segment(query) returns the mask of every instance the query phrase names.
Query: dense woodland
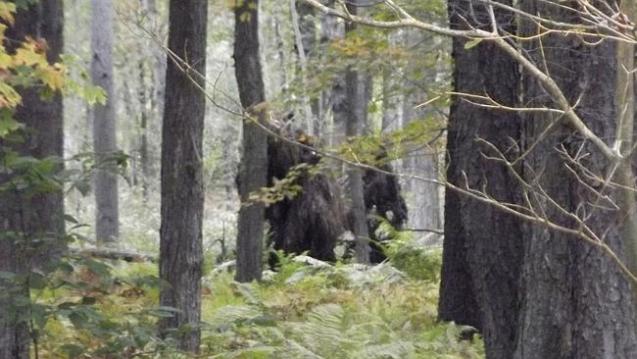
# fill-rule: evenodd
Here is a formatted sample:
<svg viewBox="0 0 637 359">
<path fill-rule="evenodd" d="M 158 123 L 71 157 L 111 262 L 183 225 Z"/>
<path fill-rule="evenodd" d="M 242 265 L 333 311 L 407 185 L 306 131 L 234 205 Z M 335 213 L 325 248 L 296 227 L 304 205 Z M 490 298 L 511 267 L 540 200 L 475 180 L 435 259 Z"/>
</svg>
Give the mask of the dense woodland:
<svg viewBox="0 0 637 359">
<path fill-rule="evenodd" d="M 0 0 L 0 359 L 47 358 L 365 358 L 637 359 L 637 148 L 635 59 L 637 2 L 627 0 Z"/>
</svg>

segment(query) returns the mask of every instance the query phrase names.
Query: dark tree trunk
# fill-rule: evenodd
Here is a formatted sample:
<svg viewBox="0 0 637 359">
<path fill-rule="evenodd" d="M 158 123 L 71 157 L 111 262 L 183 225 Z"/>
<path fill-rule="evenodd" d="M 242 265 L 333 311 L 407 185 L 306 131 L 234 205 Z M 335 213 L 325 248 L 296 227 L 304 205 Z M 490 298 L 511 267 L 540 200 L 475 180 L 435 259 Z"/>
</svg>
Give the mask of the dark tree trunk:
<svg viewBox="0 0 637 359">
<path fill-rule="evenodd" d="M 113 158 L 117 150 L 116 135 L 116 112 L 113 76 L 113 24 L 114 8 L 111 0 L 92 0 L 92 29 L 91 46 L 92 50 L 91 73 L 93 84 L 102 88 L 106 93 L 107 101 L 104 105 L 96 104 L 93 109 L 93 138 L 95 158 L 98 167 L 95 171 L 95 189 L 96 213 L 95 230 L 98 243 L 107 243 L 117 241 L 119 234 L 118 191 L 117 166 Z"/>
<path fill-rule="evenodd" d="M 514 348 L 517 325 L 519 273 L 523 250 L 521 222 L 495 208 L 447 190 L 445 202 L 445 232 L 439 310 L 440 319 L 474 326 L 484 334 L 487 358 L 511 358 Z M 488 150 L 474 141 L 479 137 L 491 142 L 508 156 L 518 155 L 511 141 L 519 141 L 521 133 L 521 123 L 516 113 L 490 110 L 478 107 L 456 96 L 451 103 L 447 147 L 449 159 L 447 178 L 453 184 L 484 190 L 496 199 L 510 203 L 517 202 L 515 192 L 519 188 L 505 167 L 493 161 L 484 159 L 480 152 Z M 466 39 L 453 40 L 453 56 L 455 63 L 453 78 L 455 92 L 490 96 L 501 103 L 513 106 L 517 103 L 519 75 L 517 62 L 490 43 L 482 43 L 471 49 L 465 49 Z M 486 4 L 461 0 L 451 0 L 449 4 L 449 17 L 452 28 L 464 28 L 466 19 L 478 26 L 490 26 Z M 515 33 L 513 17 L 496 10 L 496 16 L 501 29 Z M 466 172 L 467 184 L 462 173 Z"/>
<path fill-rule="evenodd" d="M 177 56 L 186 61 L 187 65 L 169 56 L 166 77 L 166 95 L 162 131 L 161 188 L 161 211 L 162 221 L 160 235 L 160 277 L 169 284 L 161 289 L 160 302 L 162 306 L 170 306 L 180 311 L 172 317 L 161 320 L 160 327 L 164 333 L 171 329 L 182 328 L 184 332 L 179 331 L 179 345 L 181 349 L 198 353 L 200 341 L 200 321 L 202 261 L 202 221 L 204 201 L 202 169 L 202 144 L 205 107 L 205 94 L 193 81 L 203 88 L 206 65 L 207 0 L 170 0 L 168 48 Z M 184 72 L 183 67 L 189 68 Z"/>
<path fill-rule="evenodd" d="M 626 279 L 619 271 L 616 264 L 600 251 L 573 237 L 547 230 L 539 226 L 530 226 L 525 232 L 525 254 L 517 349 L 514 358 L 527 359 L 576 358 L 580 359 L 607 358 L 637 358 L 634 292 Z M 556 34 L 542 37 L 542 44 L 535 42 L 527 43 L 526 49 L 529 56 L 544 69 L 544 64 L 548 64 L 548 71 L 562 89 L 571 104 L 577 103 L 575 110 L 594 133 L 607 141 L 615 136 L 617 113 L 615 99 L 615 82 L 617 70 L 616 44 L 608 40 L 593 46 L 580 36 Z M 602 207 L 606 202 L 593 195 L 589 186 L 600 189 L 596 183 L 581 183 L 565 165 L 566 158 L 556 151 L 561 148 L 572 156 L 578 153 L 587 154 L 580 162 L 594 172 L 607 176 L 612 165 L 598 150 L 567 125 L 558 123 L 533 152 L 527 163 L 526 177 L 543 188 L 552 199 L 568 211 L 588 216 L 585 223 L 619 254 L 623 253 L 628 238 L 622 238 L 621 227 L 624 219 L 620 211 Z M 571 22 L 581 21 L 572 13 L 555 4 L 526 0 L 521 3 L 524 10 L 542 17 Z M 544 89 L 530 76 L 524 76 L 525 100 L 532 106 L 552 104 Z M 550 123 L 554 123 L 557 119 L 545 114 L 533 114 L 526 119 L 528 143 L 533 143 Z M 534 206 L 543 210 L 553 221 L 572 228 L 575 224 L 547 201 L 537 197 Z M 538 30 L 534 23 L 522 22 L 522 35 L 537 34 Z M 603 192 L 616 202 L 618 194 L 611 188 Z"/>
<path fill-rule="evenodd" d="M 238 176 L 238 190 L 241 201 L 238 220 L 237 255 L 237 265 L 236 280 L 244 282 L 260 279 L 262 270 L 262 253 L 264 229 L 264 204 L 248 202 L 250 193 L 267 185 L 267 134 L 253 121 L 263 121 L 266 114 L 263 106 L 257 106 L 265 101 L 264 87 L 259 54 L 258 23 L 258 0 L 250 1 L 245 1 L 235 8 L 235 41 L 234 48 L 235 70 L 241 104 L 249 117 L 243 120 L 243 151 Z"/>
<path fill-rule="evenodd" d="M 350 203 L 351 229 L 355 238 L 355 257 L 358 263 L 369 263 L 370 257 L 370 243 L 366 209 L 364 199 L 364 193 L 363 170 L 353 166 L 349 166 L 347 170 L 348 190 Z M 368 77 L 360 69 L 356 69 L 350 66 L 347 70 L 345 76 L 345 110 L 347 115 L 345 127 L 345 135 L 349 137 L 363 136 L 367 121 L 368 89 Z M 346 26 L 346 33 L 354 31 L 357 25 L 349 22 Z M 356 6 L 352 5 L 348 5 L 349 13 L 356 14 L 358 10 Z M 350 4 L 355 4 L 355 1 Z"/>
<path fill-rule="evenodd" d="M 62 188 L 58 190 L 29 196 L 24 190 L 8 190 L 0 193 L 0 271 L 24 275 L 28 274 L 33 266 L 38 266 L 42 270 L 46 269 L 45 263 L 58 257 L 63 247 L 62 237 L 64 232 L 63 205 Z M 26 142 L 20 146 L 10 147 L 21 155 L 41 159 L 51 156 L 61 159 L 63 155 L 63 116 L 62 97 L 58 94 L 48 101 L 43 101 L 37 89 L 21 89 L 22 103 L 15 113 L 15 118 L 26 126 Z M 28 314 L 18 301 L 29 296 L 28 287 L 22 282 L 11 282 L 0 280 L 0 358 L 20 359 L 29 357 L 29 346 L 31 339 L 27 322 L 23 316 Z M 62 1 L 50 0 L 32 6 L 27 10 L 21 10 L 17 13 L 15 25 L 7 30 L 7 38 L 22 42 L 26 36 L 46 40 L 48 47 L 47 56 L 50 62 L 58 61 L 63 45 L 63 12 Z M 0 185 L 8 184 L 13 178 L 0 176 Z M 17 43 L 13 42 L 8 45 L 9 51 Z"/>
</svg>

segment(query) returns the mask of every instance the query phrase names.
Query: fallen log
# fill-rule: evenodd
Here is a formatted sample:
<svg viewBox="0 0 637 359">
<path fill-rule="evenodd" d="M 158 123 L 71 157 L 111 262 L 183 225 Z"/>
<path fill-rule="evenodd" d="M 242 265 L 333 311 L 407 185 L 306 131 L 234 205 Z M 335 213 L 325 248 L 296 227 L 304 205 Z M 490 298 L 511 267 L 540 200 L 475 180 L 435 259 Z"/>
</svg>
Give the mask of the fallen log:
<svg viewBox="0 0 637 359">
<path fill-rule="evenodd" d="M 66 255 L 72 257 L 87 257 L 103 259 L 118 260 L 129 262 L 148 262 L 157 263 L 157 257 L 149 254 L 134 252 L 123 251 L 101 248 L 69 248 Z"/>
</svg>

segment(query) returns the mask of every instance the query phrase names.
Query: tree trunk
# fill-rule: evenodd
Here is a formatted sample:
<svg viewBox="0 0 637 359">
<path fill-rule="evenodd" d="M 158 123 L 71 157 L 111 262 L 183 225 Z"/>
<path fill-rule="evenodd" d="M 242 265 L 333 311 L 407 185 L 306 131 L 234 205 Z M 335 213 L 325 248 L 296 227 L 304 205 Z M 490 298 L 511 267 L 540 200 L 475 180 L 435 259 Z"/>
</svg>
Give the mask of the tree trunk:
<svg viewBox="0 0 637 359">
<path fill-rule="evenodd" d="M 45 264 L 58 257 L 63 247 L 64 220 L 63 196 L 61 188 L 52 192 L 40 193 L 30 197 L 27 192 L 33 188 L 25 190 L 8 190 L 0 193 L 0 271 L 28 276 L 33 266 L 46 270 Z M 15 118 L 26 126 L 26 143 L 10 148 L 23 156 L 31 156 L 37 159 L 41 159 L 51 156 L 61 159 L 63 155 L 63 117 L 62 96 L 58 94 L 48 101 L 43 101 L 37 88 L 20 89 L 22 102 L 15 114 Z M 19 304 L 20 299 L 29 299 L 28 287 L 24 281 L 13 282 L 0 280 L 0 358 L 20 359 L 29 357 L 30 334 L 28 324 L 28 313 L 23 303 Z M 62 1 L 51 0 L 31 6 L 28 10 L 17 11 L 15 25 L 7 30 L 6 37 L 21 42 L 28 36 L 33 38 L 46 40 L 48 47 L 47 57 L 50 62 L 57 62 L 63 46 L 63 12 Z M 8 184 L 13 178 L 0 175 L 0 186 Z M 11 42 L 7 48 L 12 52 L 17 43 Z"/>
<path fill-rule="evenodd" d="M 145 60 L 141 59 L 138 66 L 139 74 L 139 79 L 141 86 L 138 92 L 138 97 L 141 109 L 140 114 L 140 128 L 139 159 L 141 170 L 141 183 L 144 201 L 148 199 L 148 189 L 150 176 L 150 165 L 148 137 L 149 119 L 151 119 L 153 114 L 152 104 L 150 107 L 148 101 L 146 75 L 146 67 Z M 152 98 L 154 91 L 154 79 L 151 78 L 151 87 L 149 93 Z"/>
<path fill-rule="evenodd" d="M 146 84 L 139 89 L 139 100 L 142 107 L 140 122 L 139 157 L 142 176 L 141 181 L 144 201 L 147 201 L 149 193 L 154 190 L 154 177 L 156 173 L 155 158 L 156 148 L 151 133 L 156 130 L 163 116 L 166 66 L 166 57 L 163 49 L 155 45 L 150 47 L 145 47 L 145 56 L 139 60 L 140 82 Z M 149 29 L 159 38 L 165 36 L 164 21 L 159 13 L 155 0 L 143 0 L 141 6 L 148 20 Z"/>
<path fill-rule="evenodd" d="M 310 65 L 312 61 L 317 61 L 319 55 L 317 51 L 318 46 L 317 38 L 318 36 L 317 21 L 314 9 L 311 5 L 302 2 L 296 1 L 296 10 L 299 16 L 299 28 L 301 36 L 303 49 L 308 62 L 306 67 L 311 69 Z M 315 94 L 310 97 L 310 109 L 313 116 L 312 121 L 312 126 L 308 129 L 309 133 L 318 138 L 323 134 L 325 109 L 323 103 L 323 93 Z M 306 74 L 307 77 L 307 69 Z"/>
<path fill-rule="evenodd" d="M 443 222 L 440 215 L 441 209 L 441 203 L 440 186 L 435 183 L 424 183 L 421 181 L 411 181 L 414 199 L 417 206 L 417 215 L 410 215 L 412 221 L 411 226 L 417 229 L 434 230 L 440 230 Z M 415 155 L 411 160 L 412 167 L 422 173 L 428 178 L 439 179 L 439 159 L 440 157 L 436 148 L 432 150 L 425 149 L 414 154 Z M 438 239 L 436 243 L 441 243 Z"/>
<path fill-rule="evenodd" d="M 308 16 L 311 14 L 311 6 L 305 3 L 300 4 L 295 0 L 290 0 L 290 9 L 295 40 L 295 46 L 298 62 L 298 67 L 300 79 L 303 89 L 300 94 L 306 131 L 311 134 L 316 135 L 315 130 L 318 125 L 314 110 L 317 108 L 308 94 L 308 55 L 314 44 L 315 33 L 313 19 Z"/>
<path fill-rule="evenodd" d="M 635 68 L 635 52 L 637 48 L 634 43 L 619 42 L 617 46 L 617 52 L 618 66 L 617 71 L 616 98 L 618 118 L 622 126 L 621 149 L 622 153 L 626 153 L 632 149 L 635 143 L 635 114 L 635 102 L 636 86 L 635 75 L 629 70 Z M 633 164 L 637 156 L 633 154 L 631 161 L 619 167 L 618 182 L 626 188 L 619 196 L 618 204 L 623 210 L 626 221 L 622 227 L 622 236 L 628 239 L 625 244 L 626 258 L 626 263 L 631 272 L 637 273 L 637 203 L 635 193 L 635 173 Z M 637 1 L 621 1 L 621 10 L 624 14 L 628 14 L 630 20 L 634 22 L 637 18 Z"/>
<path fill-rule="evenodd" d="M 95 178 L 96 221 L 96 238 L 99 243 L 107 243 L 117 241 L 119 234 L 117 167 L 112 157 L 117 150 L 116 135 L 116 110 L 113 77 L 113 22 L 114 10 L 112 0 L 92 0 L 92 28 L 91 45 L 92 51 L 91 74 L 94 85 L 101 87 L 106 93 L 107 101 L 104 105 L 96 104 L 93 109 L 93 139 L 96 165 Z"/>
<path fill-rule="evenodd" d="M 202 147 L 205 107 L 205 94 L 198 86 L 205 88 L 207 16 L 207 0 L 171 0 L 169 7 L 169 28 L 168 47 L 179 59 L 168 56 L 166 79 L 166 93 L 162 134 L 161 179 L 161 192 L 160 271 L 160 278 L 170 284 L 160 290 L 160 302 L 162 306 L 168 306 L 180 310 L 173 317 L 160 320 L 160 328 L 164 333 L 178 328 L 180 349 L 198 353 L 200 342 L 201 282 L 203 258 L 202 253 L 202 222 L 204 203 L 204 194 L 202 160 Z"/>
<path fill-rule="evenodd" d="M 263 121 L 266 114 L 263 106 L 257 106 L 265 101 L 264 87 L 259 54 L 258 23 L 258 0 L 243 3 L 235 8 L 235 41 L 234 48 L 235 70 L 241 104 L 246 110 L 247 117 L 243 122 L 243 151 L 237 180 L 241 206 L 238 217 L 237 262 L 236 281 L 245 282 L 260 279 L 262 270 L 262 253 L 264 229 L 264 205 L 260 203 L 252 203 L 248 202 L 250 193 L 267 185 L 267 135 L 253 121 Z"/>
<path fill-rule="evenodd" d="M 313 106 L 317 106 L 317 109 L 313 109 L 318 119 L 316 131 L 317 136 L 324 136 L 326 144 L 333 145 L 341 143 L 342 136 L 344 133 L 344 121 L 340 120 L 345 117 L 339 115 L 338 110 L 344 113 L 344 109 L 339 108 L 338 104 L 342 102 L 344 87 L 344 79 L 342 74 L 337 74 L 333 81 L 334 85 L 330 88 L 324 88 L 320 93 L 316 102 Z M 318 34 L 319 41 L 317 47 L 320 50 L 315 55 L 319 64 L 324 63 L 324 59 L 331 41 L 343 37 L 343 27 L 337 18 L 329 16 L 320 16 L 320 23 L 316 25 L 319 27 Z M 322 2 L 329 6 L 333 5 L 334 0 L 326 0 Z M 330 130 L 330 109 L 332 113 L 331 128 Z"/>
<path fill-rule="evenodd" d="M 404 118 L 401 104 L 406 96 L 402 94 L 403 86 L 402 79 L 404 75 L 399 67 L 392 64 L 392 66 L 384 66 L 382 74 L 382 102 L 383 112 L 381 126 L 382 132 L 389 132 L 398 130 L 402 128 Z M 398 40 L 408 29 L 387 34 L 387 41 L 390 47 L 396 47 L 398 44 Z"/>
<path fill-rule="evenodd" d="M 527 359 L 576 358 L 580 359 L 607 358 L 637 358 L 634 292 L 615 264 L 603 253 L 578 239 L 537 226 L 529 226 L 524 235 L 525 253 L 517 348 L 514 358 Z M 600 187 L 585 179 L 577 179 L 565 165 L 565 156 L 555 151 L 561 148 L 572 157 L 577 153 L 588 154 L 580 162 L 596 174 L 607 175 L 612 165 L 596 148 L 584 140 L 572 129 L 546 114 L 538 113 L 528 116 L 526 132 L 529 144 L 536 140 L 549 124 L 554 124 L 554 128 L 533 151 L 526 164 L 525 176 L 544 189 L 551 198 L 566 210 L 586 217 L 586 224 L 621 257 L 630 238 L 623 238 L 621 228 L 624 220 L 622 211 L 602 207 L 606 201 L 598 199 L 589 189 Z M 555 34 L 542 37 L 542 43 L 534 42 L 526 43 L 526 52 L 543 70 L 546 63 L 548 72 L 563 90 L 570 103 L 577 103 L 575 110 L 592 131 L 607 141 L 615 137 L 618 116 L 615 96 L 617 64 L 616 57 L 616 43 L 606 40 L 592 47 L 590 40 L 574 35 Z M 577 23 L 580 19 L 571 11 L 566 10 L 555 4 L 526 0 L 521 3 L 524 10 L 542 17 Z M 529 106 L 551 105 L 551 101 L 542 87 L 532 76 L 524 76 L 525 99 Z M 534 207 L 541 209 L 555 222 L 575 229 L 575 223 L 547 201 L 535 195 Z M 524 36 L 538 34 L 536 23 L 523 21 L 521 31 Z M 618 191 L 610 188 L 603 192 L 617 204 Z"/>
<path fill-rule="evenodd" d="M 427 107 L 415 108 L 424 101 L 424 96 L 430 88 L 441 87 L 438 80 L 432 80 L 432 76 L 422 72 L 423 63 L 417 54 L 405 64 L 401 87 L 404 92 L 400 110 L 401 116 L 393 128 L 400 128 L 415 121 L 432 121 L 435 114 Z M 434 183 L 426 183 L 417 179 L 405 179 L 403 189 L 412 195 L 408 197 L 409 217 L 409 224 L 411 228 L 420 229 L 440 229 L 442 224 L 441 213 L 441 203 L 440 186 Z M 428 178 L 438 179 L 438 152 L 436 148 L 425 147 L 409 153 L 402 161 L 402 168 L 405 173 L 418 173 Z M 414 52 L 421 51 L 426 48 L 430 48 L 440 40 L 414 29 L 404 29 L 402 34 L 404 47 Z M 441 70 L 436 66 L 436 74 Z M 431 232 L 422 232 L 427 236 Z M 396 73 L 392 68 L 391 73 Z"/>
<path fill-rule="evenodd" d="M 473 326 L 482 331 L 488 358 L 511 358 L 515 346 L 518 306 L 518 286 L 522 251 L 522 227 L 518 220 L 492 207 L 448 190 L 445 199 L 445 232 L 439 310 L 440 319 Z M 474 141 L 479 137 L 489 141 L 509 156 L 517 155 L 511 143 L 520 139 L 521 123 L 516 113 L 483 109 L 455 96 L 450 109 L 447 149 L 449 158 L 447 180 L 460 187 L 467 185 L 473 189 L 484 190 L 495 199 L 512 203 L 518 202 L 515 193 L 518 187 L 506 167 L 483 157 L 481 153 L 489 151 Z M 513 106 L 517 103 L 519 76 L 517 63 L 493 44 L 484 42 L 471 49 L 465 49 L 466 39 L 455 38 L 453 42 L 453 57 L 455 64 L 453 75 L 454 92 L 487 95 L 501 103 Z M 453 28 L 466 28 L 466 18 L 482 26 L 489 26 L 489 17 L 485 4 L 461 0 L 451 0 L 448 7 L 450 23 Z M 503 13 L 496 8 L 496 17 L 501 28 L 514 33 L 514 18 L 508 13 Z M 501 1 L 511 6 L 511 1 Z"/>
<path fill-rule="evenodd" d="M 322 91 L 321 107 L 322 105 L 325 113 L 330 108 L 332 112 L 332 117 L 331 126 L 329 129 L 329 146 L 340 146 L 344 141 L 348 116 L 347 99 L 345 79 L 345 70 L 344 72 L 333 75 L 331 88 Z M 321 48 L 325 53 L 332 42 L 344 38 L 345 30 L 335 17 L 327 16 L 322 16 L 320 27 L 320 40 Z M 325 0 L 324 3 L 328 6 L 332 6 L 335 0 Z"/>
<path fill-rule="evenodd" d="M 367 221 L 367 214 L 364 200 L 363 175 L 363 169 L 352 166 L 349 166 L 347 170 L 348 184 L 348 191 L 351 203 L 351 219 L 352 231 L 355 237 L 355 256 L 358 263 L 369 263 L 370 259 L 369 233 Z M 367 122 L 368 88 L 368 76 L 357 69 L 350 67 L 346 70 L 345 81 L 345 106 L 347 115 L 345 133 L 346 137 L 354 137 L 363 135 L 365 126 Z M 346 24 L 346 33 L 354 31 L 356 27 L 353 23 Z M 352 5 L 348 5 L 349 11 L 353 14 L 357 14 L 357 8 Z"/>
</svg>

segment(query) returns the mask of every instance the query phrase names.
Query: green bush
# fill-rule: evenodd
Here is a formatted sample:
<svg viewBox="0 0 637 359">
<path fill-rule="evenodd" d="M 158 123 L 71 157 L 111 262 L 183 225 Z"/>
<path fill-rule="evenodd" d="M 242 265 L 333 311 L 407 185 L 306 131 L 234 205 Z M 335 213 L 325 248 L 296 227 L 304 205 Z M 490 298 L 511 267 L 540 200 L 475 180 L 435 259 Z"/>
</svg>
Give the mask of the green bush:
<svg viewBox="0 0 637 359">
<path fill-rule="evenodd" d="M 438 283 L 440 279 L 440 271 L 442 263 L 442 252 L 440 248 L 430 249 L 424 249 L 412 247 L 408 245 L 400 248 L 390 254 L 390 260 L 393 266 L 407 274 L 410 278 Z"/>
</svg>

